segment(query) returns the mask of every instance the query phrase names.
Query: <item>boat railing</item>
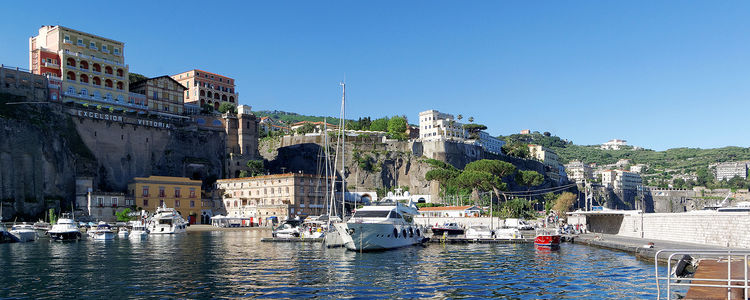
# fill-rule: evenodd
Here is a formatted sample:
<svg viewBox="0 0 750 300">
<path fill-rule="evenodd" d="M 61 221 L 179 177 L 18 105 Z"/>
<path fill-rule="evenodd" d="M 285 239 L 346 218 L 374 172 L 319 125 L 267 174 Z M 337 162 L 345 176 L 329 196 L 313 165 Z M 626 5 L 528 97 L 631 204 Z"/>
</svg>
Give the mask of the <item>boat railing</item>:
<svg viewBox="0 0 750 300">
<path fill-rule="evenodd" d="M 666 299 L 672 299 L 671 295 L 675 290 L 676 287 L 685 287 L 690 288 L 694 287 L 726 289 L 727 299 L 732 299 L 732 290 L 742 289 L 744 294 L 744 299 L 748 299 L 750 295 L 750 283 L 748 273 L 748 266 L 750 254 L 750 249 L 718 249 L 714 250 L 698 249 L 663 249 L 656 252 L 654 259 L 656 287 L 657 287 L 657 299 L 662 299 L 662 289 L 666 289 Z M 723 264 L 722 260 L 726 260 L 726 276 L 709 277 L 703 276 L 699 278 L 681 277 L 682 272 L 678 272 L 677 267 L 685 255 L 689 255 L 692 259 L 707 260 L 715 260 Z M 732 274 L 732 262 L 742 262 L 743 269 L 741 278 Z M 659 268 L 659 257 L 666 257 L 667 270 L 661 271 L 667 273 L 660 275 Z M 697 267 L 700 268 L 700 262 Z"/>
</svg>

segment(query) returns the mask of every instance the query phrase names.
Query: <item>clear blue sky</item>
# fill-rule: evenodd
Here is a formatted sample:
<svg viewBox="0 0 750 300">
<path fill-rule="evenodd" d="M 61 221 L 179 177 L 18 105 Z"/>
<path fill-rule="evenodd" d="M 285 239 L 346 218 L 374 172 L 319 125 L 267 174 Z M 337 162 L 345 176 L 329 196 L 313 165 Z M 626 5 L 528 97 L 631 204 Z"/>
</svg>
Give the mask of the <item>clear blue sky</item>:
<svg viewBox="0 0 750 300">
<path fill-rule="evenodd" d="M 276 1 L 254 2 L 193 1 L 128 1 L 114 7 L 106 2 L 75 2 L 6 1 L 0 21 L 0 63 L 28 67 L 28 39 L 43 25 L 62 25 L 125 42 L 125 57 L 131 71 L 150 76 L 172 74 L 196 67 L 236 78 L 241 104 L 252 105 L 254 109 L 276 109 L 314 115 L 338 115 L 340 94 L 338 82 L 347 76 L 348 118 L 407 114 L 411 123 L 417 123 L 418 111 L 434 109 L 475 118 L 476 122 L 486 124 L 493 135 L 516 133 L 523 129 L 548 131 L 579 144 L 598 144 L 613 138 L 626 139 L 632 144 L 659 150 L 676 147 L 750 146 L 750 9 L 750 1 L 540 1 L 532 4 L 525 1 Z"/>
</svg>

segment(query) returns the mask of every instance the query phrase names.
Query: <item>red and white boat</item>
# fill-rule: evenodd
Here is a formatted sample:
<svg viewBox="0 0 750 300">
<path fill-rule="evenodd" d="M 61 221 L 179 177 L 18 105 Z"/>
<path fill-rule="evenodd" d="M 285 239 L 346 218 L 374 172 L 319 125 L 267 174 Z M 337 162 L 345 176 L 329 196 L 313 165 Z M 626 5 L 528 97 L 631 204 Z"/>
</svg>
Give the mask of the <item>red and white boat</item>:
<svg viewBox="0 0 750 300">
<path fill-rule="evenodd" d="M 557 229 L 548 229 L 547 228 L 543 229 L 537 230 L 536 235 L 534 242 L 535 246 L 550 247 L 559 247 L 561 239 L 561 235 L 559 233 Z"/>
</svg>

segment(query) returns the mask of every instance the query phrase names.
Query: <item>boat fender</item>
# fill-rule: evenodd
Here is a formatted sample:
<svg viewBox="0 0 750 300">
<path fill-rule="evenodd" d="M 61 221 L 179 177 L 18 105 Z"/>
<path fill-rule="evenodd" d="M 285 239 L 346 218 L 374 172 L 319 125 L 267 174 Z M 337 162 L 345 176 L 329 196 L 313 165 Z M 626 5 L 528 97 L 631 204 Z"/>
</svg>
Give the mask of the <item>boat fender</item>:
<svg viewBox="0 0 750 300">
<path fill-rule="evenodd" d="M 353 228 L 349 228 L 347 231 L 350 235 L 354 233 L 355 231 L 355 229 Z"/>
<path fill-rule="evenodd" d="M 675 266 L 673 270 L 672 275 L 674 275 L 678 277 L 684 277 L 690 273 L 686 271 L 686 267 L 690 264 L 692 264 L 692 262 L 693 258 L 689 255 L 683 255 Z"/>
</svg>

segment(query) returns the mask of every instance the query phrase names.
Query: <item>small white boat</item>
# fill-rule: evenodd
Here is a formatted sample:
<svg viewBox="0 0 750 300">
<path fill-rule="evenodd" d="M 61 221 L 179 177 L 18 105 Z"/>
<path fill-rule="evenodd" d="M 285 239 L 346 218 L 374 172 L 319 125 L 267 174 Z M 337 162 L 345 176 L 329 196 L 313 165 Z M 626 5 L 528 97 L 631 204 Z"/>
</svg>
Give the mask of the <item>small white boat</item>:
<svg viewBox="0 0 750 300">
<path fill-rule="evenodd" d="M 88 231 L 90 237 L 96 240 L 110 240 L 114 239 L 115 235 L 115 233 L 110 225 L 104 222 L 99 222 L 99 223 L 95 229 L 89 230 L 89 233 Z"/>
<path fill-rule="evenodd" d="M 468 239 L 482 239 L 491 238 L 493 237 L 493 233 L 488 226 L 472 226 L 467 229 L 465 233 L 465 237 Z"/>
<path fill-rule="evenodd" d="M 127 238 L 129 236 L 129 232 L 127 228 L 123 227 L 120 227 L 118 230 L 118 237 L 121 238 Z"/>
<path fill-rule="evenodd" d="M 299 227 L 302 221 L 298 220 L 287 220 L 273 231 L 272 234 L 273 237 L 284 238 L 293 238 L 300 237 L 301 233 Z"/>
<path fill-rule="evenodd" d="M 521 238 L 523 237 L 518 228 L 503 228 L 501 229 L 496 229 L 494 233 L 496 238 L 505 239 L 514 239 Z"/>
<path fill-rule="evenodd" d="M 10 231 L 10 233 L 14 236 L 21 242 L 26 242 L 33 241 L 37 239 L 37 233 L 32 225 L 23 223 L 25 224 L 22 224 L 13 225 Z"/>
</svg>

